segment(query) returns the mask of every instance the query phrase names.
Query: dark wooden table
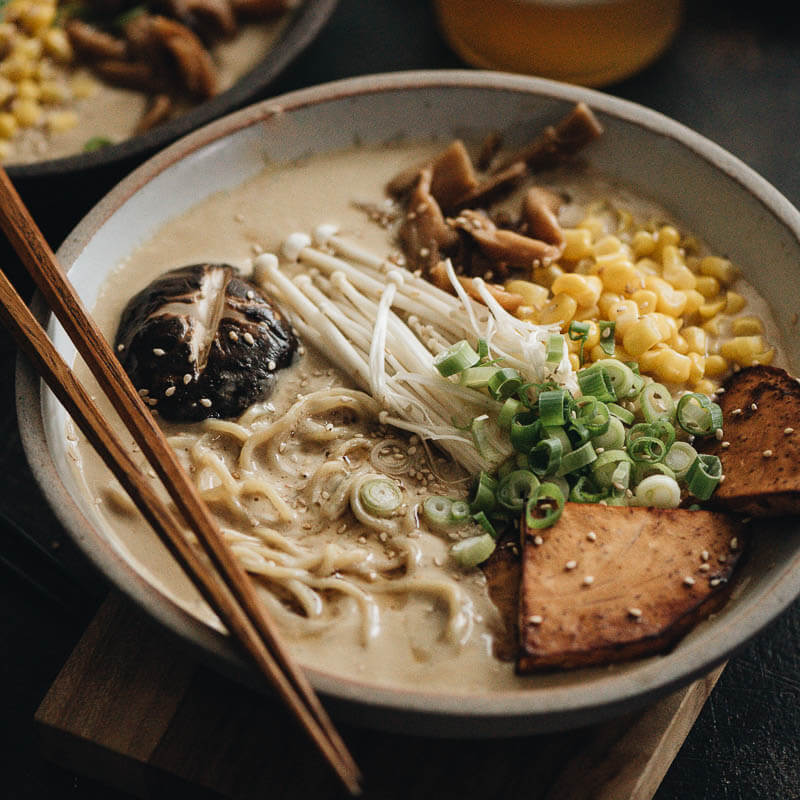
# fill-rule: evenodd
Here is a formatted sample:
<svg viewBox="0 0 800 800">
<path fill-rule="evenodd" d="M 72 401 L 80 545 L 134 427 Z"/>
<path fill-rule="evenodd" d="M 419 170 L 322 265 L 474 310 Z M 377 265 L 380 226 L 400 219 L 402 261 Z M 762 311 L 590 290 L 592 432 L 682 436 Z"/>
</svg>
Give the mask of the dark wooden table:
<svg viewBox="0 0 800 800">
<path fill-rule="evenodd" d="M 98 784 L 48 764 L 39 757 L 33 729 L 33 712 L 107 591 L 103 581 L 75 549 L 44 502 L 25 464 L 16 427 L 13 373 L 16 354 L 7 336 L 0 332 L 0 581 L 0 731 L 0 797 L 11 800 L 123 798 Z M 674 46 L 655 64 L 632 79 L 607 87 L 605 91 L 656 109 L 688 125 L 732 152 L 768 179 L 796 205 L 800 205 L 800 40 L 797 22 L 773 1 L 719 3 L 691 1 L 685 24 Z M 800 602 L 734 656 L 658 791 L 656 800 L 799 800 L 800 789 Z M 428 0 L 342 0 L 324 32 L 268 93 L 274 94 L 333 79 L 374 72 L 464 66 L 439 38 Z M 82 181 L 19 186 L 54 249 L 84 214 L 132 165 L 91 175 Z M 32 292 L 4 242 L 0 242 L 0 257 L 26 297 Z"/>
</svg>

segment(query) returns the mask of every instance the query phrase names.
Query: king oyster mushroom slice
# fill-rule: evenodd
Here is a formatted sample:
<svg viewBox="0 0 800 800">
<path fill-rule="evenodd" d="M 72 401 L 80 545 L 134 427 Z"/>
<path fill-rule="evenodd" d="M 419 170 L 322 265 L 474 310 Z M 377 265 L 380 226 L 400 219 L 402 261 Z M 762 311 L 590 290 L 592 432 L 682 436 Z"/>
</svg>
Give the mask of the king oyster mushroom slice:
<svg viewBox="0 0 800 800">
<path fill-rule="evenodd" d="M 262 290 L 240 277 L 236 268 L 229 265 L 204 263 L 181 267 L 170 271 L 155 280 L 131 299 L 123 311 L 115 342 L 119 359 L 135 386 L 151 406 L 167 419 L 179 421 L 195 421 L 209 417 L 228 418 L 237 416 L 253 403 L 267 398 L 273 386 L 276 371 L 291 364 L 298 343 L 290 325 Z"/>
</svg>

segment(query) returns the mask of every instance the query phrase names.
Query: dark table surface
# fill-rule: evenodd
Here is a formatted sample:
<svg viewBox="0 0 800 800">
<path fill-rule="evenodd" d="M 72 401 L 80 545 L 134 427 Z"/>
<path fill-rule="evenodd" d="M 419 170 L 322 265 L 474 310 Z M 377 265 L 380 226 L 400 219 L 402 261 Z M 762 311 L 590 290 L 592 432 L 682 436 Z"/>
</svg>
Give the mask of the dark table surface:
<svg viewBox="0 0 800 800">
<path fill-rule="evenodd" d="M 75 549 L 44 502 L 26 466 L 16 427 L 13 378 L 16 351 L 7 336 L 0 332 L 0 593 L 0 796 L 11 799 L 123 798 L 90 780 L 45 763 L 38 755 L 32 722 L 35 709 L 109 587 Z M 664 112 L 720 144 L 764 176 L 793 203 L 800 207 L 800 37 L 797 22 L 773 1 L 719 3 L 692 1 L 677 41 L 655 64 L 631 79 L 604 88 L 608 92 Z M 796 604 L 733 657 L 658 791 L 656 800 L 797 800 L 800 796 L 800 602 Z M 269 90 L 269 95 L 353 75 L 397 70 L 465 67 L 440 39 L 428 0 L 341 0 L 323 33 Z M 78 183 L 18 186 L 54 250 L 88 209 L 134 164 L 91 174 Z M 32 292 L 4 242 L 0 242 L 0 255 L 26 298 Z"/>
</svg>

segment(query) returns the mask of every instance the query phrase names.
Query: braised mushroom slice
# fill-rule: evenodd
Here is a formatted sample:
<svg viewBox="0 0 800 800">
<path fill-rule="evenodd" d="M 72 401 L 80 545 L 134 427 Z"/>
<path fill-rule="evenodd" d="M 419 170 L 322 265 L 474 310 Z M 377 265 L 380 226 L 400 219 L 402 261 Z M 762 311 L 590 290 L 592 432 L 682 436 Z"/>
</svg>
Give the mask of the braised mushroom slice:
<svg viewBox="0 0 800 800">
<path fill-rule="evenodd" d="M 274 384 L 276 371 L 290 364 L 297 348 L 297 341 L 288 323 L 262 290 L 240 277 L 231 265 L 206 263 L 182 267 L 168 272 L 155 280 L 131 299 L 122 314 L 115 344 L 120 361 L 137 389 L 162 416 L 170 420 L 195 421 L 210 417 L 235 417 L 253 403 L 268 396 Z"/>
</svg>

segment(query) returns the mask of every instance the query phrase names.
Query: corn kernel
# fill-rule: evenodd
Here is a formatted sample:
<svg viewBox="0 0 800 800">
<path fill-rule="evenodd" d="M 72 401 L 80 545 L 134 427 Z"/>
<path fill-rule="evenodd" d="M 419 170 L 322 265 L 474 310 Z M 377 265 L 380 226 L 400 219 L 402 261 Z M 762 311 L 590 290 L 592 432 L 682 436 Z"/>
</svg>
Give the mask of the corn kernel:
<svg viewBox="0 0 800 800">
<path fill-rule="evenodd" d="M 675 332 L 669 339 L 667 342 L 672 349 L 681 354 L 685 355 L 689 353 L 689 348 L 688 343 L 684 337 L 679 333 Z"/>
<path fill-rule="evenodd" d="M 557 278 L 551 285 L 551 291 L 555 294 L 565 293 L 574 298 L 579 306 L 585 307 L 596 305 L 603 288 L 603 284 L 597 276 L 585 276 L 572 273 L 565 273 Z"/>
<path fill-rule="evenodd" d="M 578 371 L 581 367 L 580 358 L 578 353 L 570 353 L 568 357 L 573 370 Z"/>
<path fill-rule="evenodd" d="M 658 298 L 657 303 L 657 311 L 676 317 L 680 316 L 683 312 L 687 303 L 687 298 L 685 293 L 675 289 L 665 280 L 656 276 L 648 276 L 644 279 L 646 288 L 656 293 Z"/>
<path fill-rule="evenodd" d="M 41 58 L 43 47 L 41 40 L 37 38 L 29 38 L 25 36 L 18 36 L 13 45 L 12 57 L 18 57 L 23 60 L 36 62 Z"/>
<path fill-rule="evenodd" d="M 705 299 L 703 295 L 695 289 L 685 290 L 685 293 L 687 301 L 683 313 L 684 316 L 688 317 L 696 313 L 705 302 Z"/>
<path fill-rule="evenodd" d="M 17 120 L 13 114 L 9 112 L 0 112 L 0 140 L 4 139 L 9 140 L 13 138 L 17 134 L 19 127 Z"/>
<path fill-rule="evenodd" d="M 671 246 L 677 246 L 680 241 L 680 233 L 673 225 L 664 225 L 657 232 L 657 247 L 662 250 L 666 247 Z"/>
<path fill-rule="evenodd" d="M 30 99 L 17 99 L 12 102 L 11 111 L 21 128 L 22 127 L 31 127 L 38 124 L 42 115 L 42 109 L 37 101 Z"/>
<path fill-rule="evenodd" d="M 598 300 L 598 306 L 604 318 L 608 319 L 610 308 L 621 301 L 622 299 L 619 294 L 604 291 Z"/>
<path fill-rule="evenodd" d="M 588 321 L 603 319 L 597 304 L 592 306 L 579 307 L 574 316 L 574 319 L 578 321 Z"/>
<path fill-rule="evenodd" d="M 39 98 L 42 103 L 54 105 L 63 103 L 70 99 L 70 91 L 66 85 L 57 81 L 45 81 L 40 84 L 40 96 Z"/>
<path fill-rule="evenodd" d="M 682 255 L 675 245 L 670 245 L 665 247 L 662 253 L 663 278 L 676 289 L 685 290 L 691 290 L 695 288 L 696 282 L 696 277 L 692 272 L 685 264 Z"/>
<path fill-rule="evenodd" d="M 616 256 L 629 257 L 628 249 L 618 237 L 610 234 L 596 240 L 592 248 L 595 257 L 609 256 L 612 257 Z"/>
<path fill-rule="evenodd" d="M 25 30 L 32 35 L 39 34 L 53 24 L 56 16 L 56 8 L 55 3 L 35 3 L 28 7 L 20 16 L 20 21 Z"/>
<path fill-rule="evenodd" d="M 734 336 L 748 336 L 762 334 L 764 333 L 763 325 L 760 319 L 754 316 L 738 317 L 732 321 L 731 330 Z"/>
<path fill-rule="evenodd" d="M 607 315 L 608 319 L 616 323 L 615 330 L 617 339 L 621 341 L 630 326 L 638 320 L 639 316 L 638 306 L 633 301 L 627 300 L 621 300 L 609 308 Z"/>
<path fill-rule="evenodd" d="M 31 60 L 17 55 L 13 55 L 0 62 L 0 75 L 15 83 L 27 78 L 31 78 L 35 73 L 36 63 Z"/>
<path fill-rule="evenodd" d="M 48 130 L 52 133 L 62 133 L 75 127 L 78 122 L 78 117 L 77 113 L 71 110 L 52 111 L 48 117 L 46 122 Z"/>
<path fill-rule="evenodd" d="M 723 299 L 717 301 L 707 302 L 700 306 L 701 307 L 697 310 L 700 316 L 705 319 L 709 319 L 722 312 L 725 307 L 725 300 Z"/>
<path fill-rule="evenodd" d="M 14 96 L 16 90 L 14 85 L 11 81 L 4 77 L 0 76 L 0 107 L 4 106 L 4 103 Z"/>
<path fill-rule="evenodd" d="M 659 342 L 664 338 L 654 319 L 652 319 L 651 315 L 647 315 L 638 320 L 627 328 L 622 341 L 624 348 L 636 358 Z"/>
<path fill-rule="evenodd" d="M 743 310 L 746 304 L 746 299 L 739 293 L 728 290 L 726 293 L 726 300 L 725 311 L 729 314 L 736 314 Z"/>
<path fill-rule="evenodd" d="M 0 163 L 1 163 L 8 159 L 11 153 L 11 143 L 5 140 L 0 139 Z"/>
<path fill-rule="evenodd" d="M 656 261 L 650 258 L 639 258 L 635 263 L 635 268 L 645 275 L 661 275 L 661 265 Z"/>
<path fill-rule="evenodd" d="M 573 317 L 577 309 L 577 302 L 569 295 L 561 293 L 557 295 L 539 311 L 539 324 L 545 325 L 558 323 L 565 327 Z"/>
<path fill-rule="evenodd" d="M 678 353 L 670 348 L 666 348 L 658 353 L 652 373 L 663 382 L 675 384 L 683 384 L 688 381 L 692 370 L 692 360 L 688 356 Z"/>
<path fill-rule="evenodd" d="M 721 355 L 717 354 L 711 354 L 706 356 L 705 371 L 705 375 L 709 377 L 720 377 L 726 374 L 730 368 L 728 360 Z"/>
<path fill-rule="evenodd" d="M 591 231 L 584 228 L 568 228 L 562 230 L 564 242 L 564 248 L 562 256 L 565 260 L 576 261 L 586 258 L 592 255 L 592 248 L 591 250 L 592 238 Z"/>
<path fill-rule="evenodd" d="M 89 73 L 80 72 L 73 76 L 71 83 L 72 92 L 75 98 L 80 99 L 85 99 L 94 95 L 98 89 L 98 83 Z"/>
<path fill-rule="evenodd" d="M 646 289 L 641 289 L 633 293 L 630 299 L 637 303 L 641 314 L 647 314 L 655 311 L 657 307 L 657 295 L 653 291 Z"/>
<path fill-rule="evenodd" d="M 706 357 L 700 354 L 694 352 L 690 352 L 687 354 L 691 363 L 689 376 L 688 380 L 691 384 L 695 385 L 704 378 L 705 372 L 705 365 Z"/>
<path fill-rule="evenodd" d="M 767 348 L 762 335 L 754 335 L 752 336 L 736 336 L 720 345 L 720 353 L 726 358 L 742 367 L 752 365 L 755 360 L 759 363 L 764 363 L 760 357 L 766 353 Z"/>
<path fill-rule="evenodd" d="M 706 343 L 707 339 L 706 332 L 699 327 L 695 326 L 689 326 L 682 329 L 682 334 L 687 343 L 690 352 L 704 355 L 706 351 Z"/>
<path fill-rule="evenodd" d="M 737 279 L 737 271 L 731 262 L 727 259 L 715 256 L 706 256 L 700 260 L 699 269 L 702 275 L 715 277 L 722 285 L 726 286 L 731 284 Z"/>
<path fill-rule="evenodd" d="M 693 387 L 696 392 L 711 396 L 717 389 L 719 385 L 718 383 L 707 378 L 703 378 L 696 383 Z"/>
<path fill-rule="evenodd" d="M 696 282 L 695 289 L 707 299 L 715 298 L 721 292 L 721 286 L 717 278 L 711 275 L 701 275 L 696 277 Z"/>
<path fill-rule="evenodd" d="M 640 289 L 644 288 L 644 279 L 641 273 L 634 267 L 633 263 L 625 259 L 619 259 L 602 267 L 600 275 L 604 288 L 610 291 L 629 295 Z"/>
<path fill-rule="evenodd" d="M 547 266 L 535 266 L 532 272 L 532 276 L 533 282 L 549 289 L 555 279 L 564 273 L 564 270 L 556 264 L 551 264 Z"/>
<path fill-rule="evenodd" d="M 24 79 L 17 84 L 17 97 L 23 99 L 38 100 L 40 99 L 41 91 L 39 84 L 31 79 Z"/>
<path fill-rule="evenodd" d="M 606 226 L 604 221 L 598 217 L 594 216 L 588 216 L 581 221 L 578 227 L 589 231 L 593 241 L 594 240 L 599 239 L 605 235 L 606 231 Z"/>
<path fill-rule="evenodd" d="M 634 255 L 638 258 L 651 255 L 656 249 L 656 240 L 653 234 L 647 231 L 641 230 L 634 234 L 631 241 L 631 245 Z"/>
<path fill-rule="evenodd" d="M 515 279 L 507 281 L 504 286 L 507 291 L 522 296 L 524 304 L 535 309 L 543 307 L 547 301 L 549 296 L 549 292 L 547 288 L 534 283 L 530 281 Z"/>
<path fill-rule="evenodd" d="M 73 50 L 70 42 L 64 30 L 59 28 L 52 28 L 43 33 L 42 40 L 44 51 L 54 59 L 63 63 L 68 63 L 72 61 L 73 57 Z"/>
<path fill-rule="evenodd" d="M 708 335 L 716 337 L 720 335 L 719 319 L 711 318 L 702 323 L 701 327 Z"/>
</svg>

